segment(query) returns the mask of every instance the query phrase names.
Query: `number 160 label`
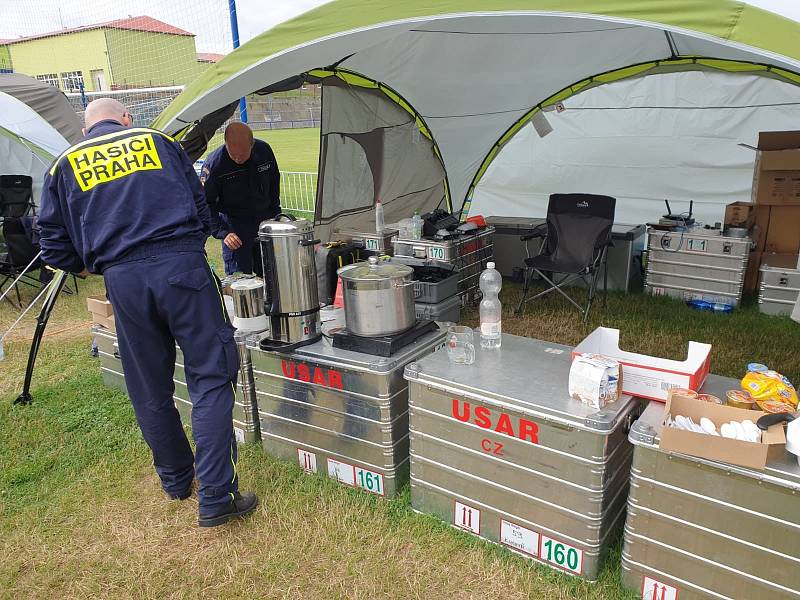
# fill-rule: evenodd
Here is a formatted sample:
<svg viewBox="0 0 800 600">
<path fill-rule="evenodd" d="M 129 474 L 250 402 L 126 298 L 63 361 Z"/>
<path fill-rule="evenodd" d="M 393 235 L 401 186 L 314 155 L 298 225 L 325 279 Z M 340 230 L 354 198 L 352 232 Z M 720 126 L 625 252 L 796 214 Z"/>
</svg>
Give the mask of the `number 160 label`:
<svg viewBox="0 0 800 600">
<path fill-rule="evenodd" d="M 539 559 L 576 574 L 581 574 L 582 570 L 583 555 L 583 551 L 543 535 L 539 538 L 541 542 Z"/>
</svg>

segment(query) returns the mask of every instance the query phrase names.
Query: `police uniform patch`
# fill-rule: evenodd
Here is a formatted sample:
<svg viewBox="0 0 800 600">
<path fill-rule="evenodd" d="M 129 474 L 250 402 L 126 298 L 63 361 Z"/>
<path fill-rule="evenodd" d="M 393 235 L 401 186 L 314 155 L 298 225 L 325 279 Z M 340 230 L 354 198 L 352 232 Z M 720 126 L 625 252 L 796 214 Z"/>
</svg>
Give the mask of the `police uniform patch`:
<svg viewBox="0 0 800 600">
<path fill-rule="evenodd" d="M 134 136 L 127 137 L 104 144 L 84 146 L 68 154 L 67 158 L 72 168 L 76 180 L 83 192 L 89 191 L 97 185 L 121 178 L 139 171 L 162 169 L 161 160 L 154 142 L 152 134 L 146 133 Z"/>
</svg>

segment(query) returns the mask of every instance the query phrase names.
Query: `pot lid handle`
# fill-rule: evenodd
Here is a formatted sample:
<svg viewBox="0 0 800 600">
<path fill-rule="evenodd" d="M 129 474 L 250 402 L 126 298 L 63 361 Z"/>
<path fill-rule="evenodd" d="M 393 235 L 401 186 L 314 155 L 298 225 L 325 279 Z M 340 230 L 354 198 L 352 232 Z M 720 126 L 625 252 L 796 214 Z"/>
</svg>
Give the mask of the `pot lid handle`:
<svg viewBox="0 0 800 600">
<path fill-rule="evenodd" d="M 367 260 L 370 270 L 374 270 L 377 268 L 378 262 L 378 258 L 375 256 L 369 256 Z"/>
</svg>

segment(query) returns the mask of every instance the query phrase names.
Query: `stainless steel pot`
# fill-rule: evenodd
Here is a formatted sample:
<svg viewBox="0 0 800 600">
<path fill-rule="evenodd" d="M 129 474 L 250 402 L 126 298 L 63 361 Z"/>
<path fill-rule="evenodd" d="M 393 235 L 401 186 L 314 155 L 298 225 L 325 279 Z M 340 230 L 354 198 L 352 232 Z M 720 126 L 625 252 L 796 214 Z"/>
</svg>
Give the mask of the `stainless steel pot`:
<svg viewBox="0 0 800 600">
<path fill-rule="evenodd" d="M 352 334 L 368 337 L 375 337 L 396 334 L 413 327 L 416 321 L 415 315 L 413 269 L 406 265 L 387 262 L 380 262 L 373 255 L 368 261 L 346 266 L 338 270 L 338 275 L 342 279 L 346 326 Z"/>
</svg>

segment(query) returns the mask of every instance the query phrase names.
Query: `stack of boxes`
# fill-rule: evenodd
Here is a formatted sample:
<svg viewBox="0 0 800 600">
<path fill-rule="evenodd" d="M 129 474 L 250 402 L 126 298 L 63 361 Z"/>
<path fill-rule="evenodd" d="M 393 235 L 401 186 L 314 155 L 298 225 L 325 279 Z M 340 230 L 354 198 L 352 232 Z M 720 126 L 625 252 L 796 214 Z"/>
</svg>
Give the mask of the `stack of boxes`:
<svg viewBox="0 0 800 600">
<path fill-rule="evenodd" d="M 755 167 L 751 203 L 739 202 L 727 206 L 725 217 L 726 226 L 746 227 L 751 230 L 755 249 L 751 254 L 745 282 L 745 292 L 755 292 L 759 285 L 759 275 L 762 264 L 784 268 L 786 264 L 796 265 L 800 246 L 800 131 L 762 132 L 759 137 Z"/>
</svg>

